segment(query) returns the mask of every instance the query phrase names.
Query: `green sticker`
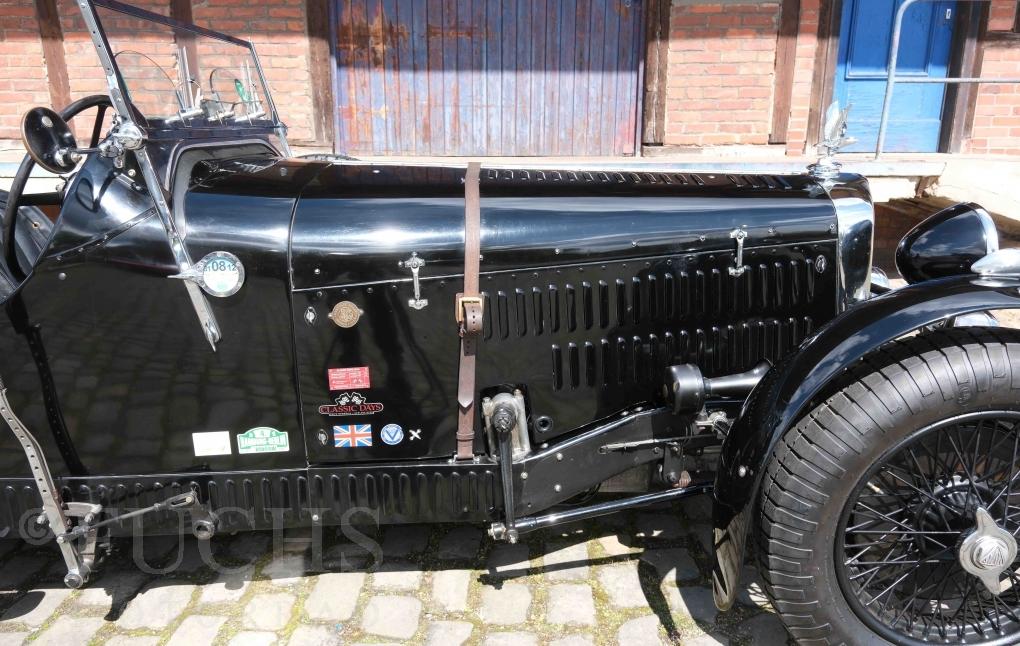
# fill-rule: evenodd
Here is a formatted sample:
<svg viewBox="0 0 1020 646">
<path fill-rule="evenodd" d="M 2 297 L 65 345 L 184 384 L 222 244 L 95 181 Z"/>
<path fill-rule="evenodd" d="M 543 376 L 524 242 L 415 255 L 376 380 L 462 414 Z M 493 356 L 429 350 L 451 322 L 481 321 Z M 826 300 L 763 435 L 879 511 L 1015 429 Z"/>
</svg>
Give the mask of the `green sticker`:
<svg viewBox="0 0 1020 646">
<path fill-rule="evenodd" d="M 275 452 L 289 452 L 289 434 L 269 427 L 257 427 L 249 430 L 244 433 L 237 435 L 238 453 L 243 454 Z"/>
</svg>

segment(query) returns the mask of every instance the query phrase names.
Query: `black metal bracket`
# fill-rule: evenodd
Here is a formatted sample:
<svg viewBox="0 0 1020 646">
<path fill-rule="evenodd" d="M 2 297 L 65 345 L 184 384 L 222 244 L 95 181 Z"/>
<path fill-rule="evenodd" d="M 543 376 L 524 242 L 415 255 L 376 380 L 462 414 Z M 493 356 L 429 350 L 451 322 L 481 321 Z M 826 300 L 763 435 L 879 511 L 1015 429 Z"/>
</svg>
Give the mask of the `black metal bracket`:
<svg viewBox="0 0 1020 646">
<path fill-rule="evenodd" d="M 508 527 L 501 523 L 496 523 L 491 526 L 489 532 L 494 539 L 515 542 L 519 535 L 541 529 L 615 513 L 619 511 L 647 506 L 702 494 L 711 493 L 714 485 L 710 480 L 672 489 L 609 501 L 601 503 L 538 516 L 523 517 L 514 521 L 512 526 Z"/>
<path fill-rule="evenodd" d="M 663 459 L 667 444 L 681 441 L 683 434 L 692 432 L 691 418 L 684 416 L 677 416 L 665 407 L 644 408 L 640 407 L 619 413 L 607 422 L 535 452 L 513 464 L 514 512 L 516 516 L 528 516 L 563 502 L 597 485 L 618 474 L 643 464 Z"/>
<path fill-rule="evenodd" d="M 665 460 L 673 447 L 701 438 L 689 417 L 675 415 L 665 407 L 639 408 L 623 412 L 608 422 L 538 451 L 515 463 L 502 459 L 503 455 L 512 455 L 509 434 L 499 440 L 500 466 L 504 495 L 504 520 L 491 524 L 489 532 L 494 539 L 516 542 L 520 534 L 569 522 L 605 515 L 623 510 L 710 492 L 713 485 L 709 480 L 691 484 L 689 477 L 668 483 L 670 489 L 537 516 L 530 510 L 546 510 L 631 468 L 650 462 Z M 705 434 L 703 439 L 718 442 L 712 434 Z"/>
</svg>

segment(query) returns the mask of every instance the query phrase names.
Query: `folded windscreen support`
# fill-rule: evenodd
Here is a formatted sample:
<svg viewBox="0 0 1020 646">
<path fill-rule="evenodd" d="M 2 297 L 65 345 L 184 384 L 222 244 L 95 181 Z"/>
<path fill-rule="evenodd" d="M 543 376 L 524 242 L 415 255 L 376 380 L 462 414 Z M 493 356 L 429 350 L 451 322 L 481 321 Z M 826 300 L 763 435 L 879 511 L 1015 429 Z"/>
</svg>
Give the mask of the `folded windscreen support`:
<svg viewBox="0 0 1020 646">
<path fill-rule="evenodd" d="M 35 521 L 41 525 L 48 525 L 55 535 L 67 569 L 64 582 L 68 587 L 75 588 L 81 587 L 91 574 L 95 561 L 96 530 L 86 531 L 76 538 L 70 538 L 66 535 L 75 528 L 72 518 L 78 517 L 86 526 L 94 521 L 103 508 L 99 505 L 76 503 L 64 504 L 48 466 L 41 446 L 12 410 L 6 394 L 7 390 L 0 378 L 0 415 L 13 432 L 24 452 L 42 504 L 42 513 Z"/>
</svg>

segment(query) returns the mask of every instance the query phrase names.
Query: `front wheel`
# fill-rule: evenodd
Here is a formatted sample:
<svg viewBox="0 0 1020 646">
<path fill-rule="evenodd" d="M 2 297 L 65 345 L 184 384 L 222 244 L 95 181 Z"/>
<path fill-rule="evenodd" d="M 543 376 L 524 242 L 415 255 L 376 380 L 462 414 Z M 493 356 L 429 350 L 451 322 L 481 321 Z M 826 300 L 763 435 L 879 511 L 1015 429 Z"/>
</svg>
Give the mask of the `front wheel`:
<svg viewBox="0 0 1020 646">
<path fill-rule="evenodd" d="M 835 392 L 807 414 L 784 435 L 771 458 L 762 483 L 757 532 L 762 574 L 775 609 L 799 644 L 1020 644 L 1020 565 L 1016 538 L 1020 531 L 1020 335 L 1016 331 L 962 328 L 918 335 L 891 343 L 869 356 L 835 388 Z"/>
</svg>

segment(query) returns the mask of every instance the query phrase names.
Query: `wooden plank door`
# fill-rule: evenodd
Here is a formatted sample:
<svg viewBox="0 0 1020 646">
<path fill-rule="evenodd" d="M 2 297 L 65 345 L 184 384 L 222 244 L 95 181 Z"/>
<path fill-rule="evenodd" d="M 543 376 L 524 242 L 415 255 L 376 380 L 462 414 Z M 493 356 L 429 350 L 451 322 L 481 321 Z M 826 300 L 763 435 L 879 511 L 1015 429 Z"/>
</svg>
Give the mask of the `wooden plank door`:
<svg viewBox="0 0 1020 646">
<path fill-rule="evenodd" d="M 538 155 L 622 155 L 635 153 L 643 30 L 639 0 L 336 0 L 336 46 L 337 150 L 355 154 L 509 156 Z"/>
</svg>

